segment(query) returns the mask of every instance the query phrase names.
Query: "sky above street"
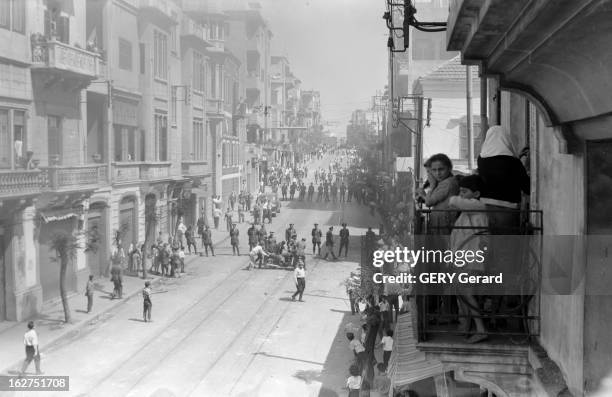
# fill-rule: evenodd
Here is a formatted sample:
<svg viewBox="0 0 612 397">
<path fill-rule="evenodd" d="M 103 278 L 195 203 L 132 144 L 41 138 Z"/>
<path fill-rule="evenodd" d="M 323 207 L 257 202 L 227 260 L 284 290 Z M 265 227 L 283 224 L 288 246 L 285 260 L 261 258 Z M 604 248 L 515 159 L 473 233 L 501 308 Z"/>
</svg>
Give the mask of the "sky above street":
<svg viewBox="0 0 612 397">
<path fill-rule="evenodd" d="M 293 72 L 302 82 L 302 89 L 309 90 L 313 89 L 321 91 L 322 112 L 324 121 L 339 124 L 325 128 L 341 136 L 345 135 L 347 123 L 353 110 L 368 107 L 372 96 L 386 84 L 388 66 L 386 44 L 388 32 L 382 17 L 385 10 L 385 0 L 258 0 L 262 7 L 262 13 L 268 22 L 274 35 L 272 47 L 274 55 L 286 55 L 290 61 Z M 254 0 L 239 0 L 243 6 Z"/>
</svg>

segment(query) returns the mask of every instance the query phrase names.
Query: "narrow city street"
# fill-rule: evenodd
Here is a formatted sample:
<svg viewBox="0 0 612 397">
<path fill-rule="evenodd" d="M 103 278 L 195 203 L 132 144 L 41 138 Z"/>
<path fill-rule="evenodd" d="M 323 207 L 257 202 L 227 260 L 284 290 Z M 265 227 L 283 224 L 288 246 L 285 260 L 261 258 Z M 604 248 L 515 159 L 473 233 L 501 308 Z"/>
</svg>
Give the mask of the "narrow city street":
<svg viewBox="0 0 612 397">
<path fill-rule="evenodd" d="M 43 351 L 42 368 L 48 375 L 70 375 L 70 395 L 111 396 L 342 396 L 348 368 L 353 358 L 344 334 L 344 325 L 359 318 L 351 316 L 343 281 L 359 264 L 359 238 L 369 226 L 377 227 L 379 221 L 357 203 L 315 203 L 317 202 L 286 201 L 268 231 L 275 231 L 278 240 L 284 238 L 284 231 L 290 222 L 295 224 L 299 238 L 306 237 L 308 245 L 306 264 L 307 278 L 304 302 L 292 301 L 290 296 L 295 290 L 292 271 L 280 269 L 255 269 L 248 272 L 248 239 L 245 224 L 241 225 L 241 256 L 233 256 L 227 239 L 216 246 L 216 257 L 188 257 L 187 273 L 180 278 L 163 280 L 154 290 L 151 324 L 142 321 L 142 299 L 138 294 L 99 322 L 84 329 L 75 338 L 65 340 Z M 324 232 L 333 225 L 336 241 L 342 221 L 348 224 L 351 236 L 348 258 L 329 262 L 311 255 L 310 232 L 316 221 Z M 309 164 L 309 168 L 327 167 L 329 160 L 327 156 L 324 160 Z"/>
</svg>

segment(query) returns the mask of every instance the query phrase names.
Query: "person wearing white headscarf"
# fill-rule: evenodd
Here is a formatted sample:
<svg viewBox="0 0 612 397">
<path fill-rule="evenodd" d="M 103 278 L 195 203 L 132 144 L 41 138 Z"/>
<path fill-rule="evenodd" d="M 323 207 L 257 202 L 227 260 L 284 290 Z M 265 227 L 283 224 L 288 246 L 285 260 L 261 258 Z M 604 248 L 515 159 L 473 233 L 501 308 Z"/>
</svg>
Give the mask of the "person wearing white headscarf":
<svg viewBox="0 0 612 397">
<path fill-rule="evenodd" d="M 485 141 L 482 146 L 480 157 L 487 158 L 497 156 L 507 156 L 518 157 L 515 150 L 509 133 L 500 125 L 494 125 L 487 132 Z"/>
<path fill-rule="evenodd" d="M 488 129 L 478 160 L 478 174 L 483 178 L 485 185 L 480 201 L 487 205 L 487 209 L 497 211 L 488 214 L 493 228 L 498 228 L 499 234 L 517 234 L 514 229 L 518 227 L 517 213 L 504 213 L 503 210 L 514 209 L 519 209 L 522 197 L 520 193 L 530 194 L 530 182 L 529 177 L 522 163 L 518 158 L 512 140 L 511 133 L 498 124 Z"/>
</svg>

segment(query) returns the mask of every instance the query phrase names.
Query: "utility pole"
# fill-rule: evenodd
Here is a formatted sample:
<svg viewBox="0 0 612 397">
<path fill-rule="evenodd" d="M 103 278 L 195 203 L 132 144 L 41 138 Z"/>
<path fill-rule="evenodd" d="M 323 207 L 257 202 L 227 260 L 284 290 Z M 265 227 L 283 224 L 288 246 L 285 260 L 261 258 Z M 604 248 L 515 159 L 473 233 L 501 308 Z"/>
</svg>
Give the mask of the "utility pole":
<svg viewBox="0 0 612 397">
<path fill-rule="evenodd" d="M 466 83 L 467 85 L 466 90 L 467 112 L 467 137 L 468 143 L 468 166 L 470 171 L 474 170 L 474 139 L 473 132 L 472 109 L 472 81 L 471 66 L 467 65 L 466 68 Z"/>
<path fill-rule="evenodd" d="M 421 183 L 421 172 L 423 152 L 423 129 L 424 131 L 423 122 L 423 107 L 424 99 L 421 95 L 415 98 L 416 102 L 416 113 L 417 117 L 416 136 L 415 155 L 414 160 L 414 173 L 415 179 L 418 185 L 422 184 Z"/>
</svg>

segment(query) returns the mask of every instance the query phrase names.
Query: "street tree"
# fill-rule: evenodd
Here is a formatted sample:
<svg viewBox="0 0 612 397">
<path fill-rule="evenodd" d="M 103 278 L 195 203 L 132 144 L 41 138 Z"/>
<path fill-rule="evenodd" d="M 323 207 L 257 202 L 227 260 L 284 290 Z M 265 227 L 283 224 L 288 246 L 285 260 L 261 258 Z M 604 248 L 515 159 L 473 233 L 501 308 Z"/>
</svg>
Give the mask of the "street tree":
<svg viewBox="0 0 612 397">
<path fill-rule="evenodd" d="M 98 236 L 94 233 L 81 231 L 74 233 L 69 233 L 60 231 L 53 234 L 51 238 L 50 248 L 55 251 L 56 256 L 50 259 L 60 262 L 60 294 L 66 323 L 71 323 L 71 313 L 67 296 L 66 279 L 66 275 L 68 267 L 76 258 L 78 250 L 82 249 L 86 252 L 96 252 L 98 247 Z"/>
</svg>

